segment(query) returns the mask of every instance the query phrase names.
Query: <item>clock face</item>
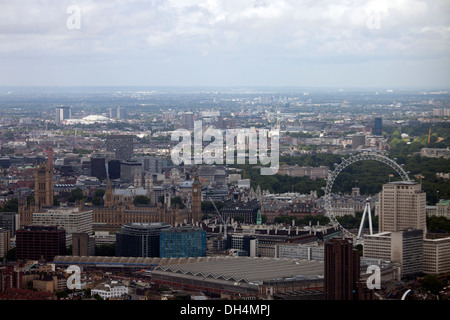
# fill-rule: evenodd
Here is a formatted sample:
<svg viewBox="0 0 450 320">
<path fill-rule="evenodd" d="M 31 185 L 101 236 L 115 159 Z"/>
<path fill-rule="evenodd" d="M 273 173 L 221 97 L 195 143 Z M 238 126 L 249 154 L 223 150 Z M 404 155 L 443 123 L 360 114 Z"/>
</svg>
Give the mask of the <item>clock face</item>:
<svg viewBox="0 0 450 320">
<path fill-rule="evenodd" d="M 197 188 L 194 188 L 193 191 L 196 192 L 197 192 Z"/>
</svg>

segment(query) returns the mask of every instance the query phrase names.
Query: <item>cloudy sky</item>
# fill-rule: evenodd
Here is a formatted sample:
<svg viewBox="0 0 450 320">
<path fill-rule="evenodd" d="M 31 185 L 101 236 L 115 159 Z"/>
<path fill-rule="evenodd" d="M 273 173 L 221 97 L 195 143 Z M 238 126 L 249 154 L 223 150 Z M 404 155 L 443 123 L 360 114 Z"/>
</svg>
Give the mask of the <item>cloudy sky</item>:
<svg viewBox="0 0 450 320">
<path fill-rule="evenodd" d="M 91 85 L 206 86 L 254 86 L 355 87 L 450 87 L 450 1 L 444 0 L 192 0 L 0 0 L 0 85 L 22 85 L 77 86 Z"/>
</svg>

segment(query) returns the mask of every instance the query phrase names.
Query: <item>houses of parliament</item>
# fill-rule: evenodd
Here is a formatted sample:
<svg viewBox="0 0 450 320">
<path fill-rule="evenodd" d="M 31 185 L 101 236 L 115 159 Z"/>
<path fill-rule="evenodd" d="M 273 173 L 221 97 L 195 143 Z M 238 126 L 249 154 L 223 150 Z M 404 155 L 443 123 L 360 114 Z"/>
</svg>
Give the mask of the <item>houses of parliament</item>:
<svg viewBox="0 0 450 320">
<path fill-rule="evenodd" d="M 153 201 L 148 205 L 135 204 L 134 200 L 136 188 L 132 186 L 125 192 L 116 192 L 111 186 L 110 180 L 108 178 L 107 186 L 105 191 L 103 205 L 93 206 L 80 201 L 74 205 L 81 211 L 92 210 L 93 231 L 119 231 L 122 226 L 128 223 L 151 223 L 160 222 L 167 223 L 174 226 L 189 223 L 195 224 L 201 222 L 201 184 L 197 176 L 195 177 L 187 197 L 188 198 L 187 205 L 181 210 L 178 204 L 171 205 L 171 194 L 169 190 L 163 188 L 156 191 L 154 189 L 152 181 L 144 181 L 145 188 L 139 187 L 140 195 L 145 195 L 152 200 L 158 197 L 153 193 L 158 192 L 164 196 L 164 203 L 157 201 Z M 52 149 L 49 149 L 47 163 L 42 163 L 35 168 L 35 184 L 34 199 L 30 201 L 20 198 L 18 210 L 20 218 L 20 226 L 33 225 L 33 213 L 44 212 L 50 209 L 54 211 L 63 210 L 63 207 L 53 205 L 54 198 L 53 185 L 53 154 Z M 150 174 L 146 178 L 152 179 Z"/>
</svg>

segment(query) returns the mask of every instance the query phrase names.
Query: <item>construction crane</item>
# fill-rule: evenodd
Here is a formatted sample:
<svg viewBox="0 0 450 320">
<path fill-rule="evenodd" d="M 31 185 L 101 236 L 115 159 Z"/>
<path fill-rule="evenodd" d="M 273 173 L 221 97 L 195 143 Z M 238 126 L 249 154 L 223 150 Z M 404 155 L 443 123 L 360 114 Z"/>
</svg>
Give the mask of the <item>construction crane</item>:
<svg viewBox="0 0 450 320">
<path fill-rule="evenodd" d="M 226 222 L 224 220 L 222 215 L 221 215 L 214 202 L 210 197 L 209 199 L 212 203 L 215 209 L 215 210 L 219 216 L 221 220 L 224 225 L 224 239 L 228 238 L 227 237 L 227 222 L 229 221 L 229 217 Z"/>
</svg>

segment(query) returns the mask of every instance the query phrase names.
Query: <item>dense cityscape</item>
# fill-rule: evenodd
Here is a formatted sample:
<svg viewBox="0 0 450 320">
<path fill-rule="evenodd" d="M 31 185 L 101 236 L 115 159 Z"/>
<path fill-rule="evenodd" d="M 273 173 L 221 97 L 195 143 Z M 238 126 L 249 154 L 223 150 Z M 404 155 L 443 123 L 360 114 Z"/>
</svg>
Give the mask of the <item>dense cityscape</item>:
<svg viewBox="0 0 450 320">
<path fill-rule="evenodd" d="M 160 88 L 12 88 L 2 88 L 0 98 L 1 152 L 0 273 L 0 299 L 5 300 L 408 300 L 448 300 L 450 270 L 450 170 L 449 92 L 436 90 L 372 90 L 285 88 Z M 226 129 L 279 130 L 279 167 L 274 175 L 261 175 L 261 164 L 249 164 L 249 152 L 244 163 L 174 163 L 171 151 L 180 141 L 171 138 L 176 130 L 185 129 L 191 132 L 201 120 L 203 133 L 209 128 Z"/>
<path fill-rule="evenodd" d="M 428 311 L 445 316 L 450 290 L 450 2 L 417 0 L 398 1 L 200 0 L 82 0 L 2 0 L 0 6 L 0 307 L 5 316 L 12 310 L 20 317 L 34 317 L 56 310 L 59 317 L 140 317 L 193 318 L 268 317 L 282 319 L 293 316 L 350 317 L 371 315 L 407 318 Z"/>
</svg>

